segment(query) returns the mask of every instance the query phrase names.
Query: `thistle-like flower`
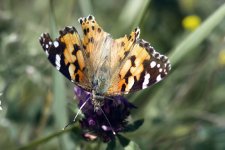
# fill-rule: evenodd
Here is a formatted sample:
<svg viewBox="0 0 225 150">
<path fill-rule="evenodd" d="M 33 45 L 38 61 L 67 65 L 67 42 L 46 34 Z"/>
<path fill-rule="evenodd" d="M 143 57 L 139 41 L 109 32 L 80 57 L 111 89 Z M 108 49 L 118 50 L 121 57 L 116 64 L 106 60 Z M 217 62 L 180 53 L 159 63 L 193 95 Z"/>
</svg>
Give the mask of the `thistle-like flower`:
<svg viewBox="0 0 225 150">
<path fill-rule="evenodd" d="M 95 110 L 91 100 L 87 101 L 87 100 L 91 98 L 92 94 L 78 87 L 75 87 L 74 90 L 76 96 L 79 101 L 79 105 L 78 103 L 79 108 L 85 103 L 86 103 L 83 107 L 81 111 L 83 112 L 84 116 L 84 118 L 80 120 L 80 124 L 83 130 L 83 137 L 88 140 L 93 140 L 99 138 L 103 140 L 101 141 L 108 142 L 114 139 L 116 134 L 123 131 L 128 124 L 127 118 L 130 114 L 130 110 L 134 108 L 135 108 L 135 106 L 127 101 L 124 97 L 120 96 L 113 96 L 104 98 L 104 104 L 101 108 L 102 111 L 99 110 Z"/>
</svg>

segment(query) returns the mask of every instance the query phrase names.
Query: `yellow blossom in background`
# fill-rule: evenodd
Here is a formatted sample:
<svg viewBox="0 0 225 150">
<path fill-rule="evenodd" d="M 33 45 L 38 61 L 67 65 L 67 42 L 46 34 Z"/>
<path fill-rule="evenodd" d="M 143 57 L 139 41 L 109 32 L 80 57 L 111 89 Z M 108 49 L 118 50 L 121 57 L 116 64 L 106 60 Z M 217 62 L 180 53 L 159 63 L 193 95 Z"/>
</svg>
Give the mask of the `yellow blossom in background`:
<svg viewBox="0 0 225 150">
<path fill-rule="evenodd" d="M 220 52 L 218 58 L 219 56 L 218 60 L 219 58 L 219 64 L 221 65 L 225 65 L 225 49 L 221 51 Z"/>
<path fill-rule="evenodd" d="M 187 30 L 193 31 L 194 30 L 201 24 L 201 18 L 199 16 L 195 15 L 188 15 L 190 16 L 186 16 L 182 21 L 182 25 L 184 29 L 185 28 Z"/>
</svg>

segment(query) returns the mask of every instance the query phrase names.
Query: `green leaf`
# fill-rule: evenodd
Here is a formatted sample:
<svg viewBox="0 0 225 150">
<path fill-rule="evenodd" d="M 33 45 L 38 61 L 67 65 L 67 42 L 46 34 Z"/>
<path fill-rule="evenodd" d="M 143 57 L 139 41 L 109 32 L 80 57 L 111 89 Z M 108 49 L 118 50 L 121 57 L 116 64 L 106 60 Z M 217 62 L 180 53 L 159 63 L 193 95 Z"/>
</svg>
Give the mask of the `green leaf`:
<svg viewBox="0 0 225 150">
<path fill-rule="evenodd" d="M 132 141 L 123 136 L 119 134 L 117 136 L 120 143 L 124 148 L 126 150 L 140 150 L 139 145 L 138 147 L 138 143 L 137 145 L 134 141 Z"/>
<path fill-rule="evenodd" d="M 54 85 L 53 90 L 53 96 L 54 100 L 53 105 L 53 114 L 56 122 L 55 125 L 56 129 L 60 129 L 64 128 L 68 121 L 67 117 L 66 104 L 66 94 L 65 79 L 59 72 L 54 69 L 53 74 L 53 81 Z M 63 149 L 70 149 L 74 147 L 74 144 L 70 139 L 68 134 L 66 134 L 59 137 L 59 145 L 62 145 Z M 56 25 L 54 11 L 54 7 L 53 0 L 50 0 L 50 16 L 51 30 L 53 34 L 53 38 L 57 36 L 53 33 L 57 33 L 56 29 Z"/>
<path fill-rule="evenodd" d="M 123 148 L 126 150 L 140 150 L 140 148 L 138 144 L 133 141 L 131 141 L 128 143 L 130 144 Z"/>
<path fill-rule="evenodd" d="M 119 134 L 118 133 L 117 137 L 121 145 L 124 147 L 128 146 L 128 145 L 130 141 L 130 140 L 123 136 Z"/>
<path fill-rule="evenodd" d="M 109 143 L 108 144 L 106 150 L 114 150 L 116 146 L 116 142 L 117 141 L 113 140 Z"/>
<path fill-rule="evenodd" d="M 139 119 L 141 120 L 136 120 L 133 124 L 129 124 L 124 130 L 123 132 L 132 132 L 136 130 L 144 123 L 144 119 Z"/>
</svg>

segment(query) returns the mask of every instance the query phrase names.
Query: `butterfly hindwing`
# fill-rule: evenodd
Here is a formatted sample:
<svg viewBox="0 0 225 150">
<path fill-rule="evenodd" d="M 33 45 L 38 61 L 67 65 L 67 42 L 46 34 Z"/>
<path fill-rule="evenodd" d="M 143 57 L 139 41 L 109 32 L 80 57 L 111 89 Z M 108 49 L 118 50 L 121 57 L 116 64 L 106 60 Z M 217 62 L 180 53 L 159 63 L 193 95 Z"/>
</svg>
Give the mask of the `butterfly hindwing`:
<svg viewBox="0 0 225 150">
<path fill-rule="evenodd" d="M 58 33 L 60 33 L 60 36 L 53 41 L 48 33 L 43 33 L 40 38 L 40 42 L 49 60 L 56 68 L 58 70 L 66 77 L 73 82 L 78 85 L 82 87 L 88 87 L 89 85 L 88 80 L 85 75 L 85 63 L 83 54 L 82 49 L 80 38 L 75 28 L 73 27 L 66 27 Z"/>
</svg>

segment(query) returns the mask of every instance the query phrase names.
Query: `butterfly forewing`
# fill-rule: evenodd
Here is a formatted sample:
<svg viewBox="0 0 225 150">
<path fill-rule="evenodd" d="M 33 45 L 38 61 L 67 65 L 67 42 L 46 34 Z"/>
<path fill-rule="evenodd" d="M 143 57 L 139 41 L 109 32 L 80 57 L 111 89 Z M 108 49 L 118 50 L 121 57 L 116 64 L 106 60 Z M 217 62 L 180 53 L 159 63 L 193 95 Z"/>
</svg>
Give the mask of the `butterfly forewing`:
<svg viewBox="0 0 225 150">
<path fill-rule="evenodd" d="M 88 80 L 86 76 L 85 69 L 86 65 L 85 64 L 83 52 L 83 47 L 82 49 L 80 38 L 75 28 L 73 27 L 66 27 L 58 33 L 60 33 L 60 36 L 53 41 L 48 33 L 44 33 L 40 38 L 40 42 L 49 60 L 56 68 L 58 70 L 66 77 L 77 85 L 87 89 L 91 87 Z"/>
<path fill-rule="evenodd" d="M 119 68 L 118 74 L 115 74 L 113 78 L 110 86 L 107 92 L 108 95 L 112 95 L 124 93 L 125 94 L 143 89 L 144 89 L 162 80 L 168 73 L 170 69 L 170 63 L 167 57 L 155 51 L 153 47 L 151 47 L 149 43 L 141 39 L 137 39 L 135 45 L 131 48 L 130 52 L 125 61 Z"/>
</svg>

